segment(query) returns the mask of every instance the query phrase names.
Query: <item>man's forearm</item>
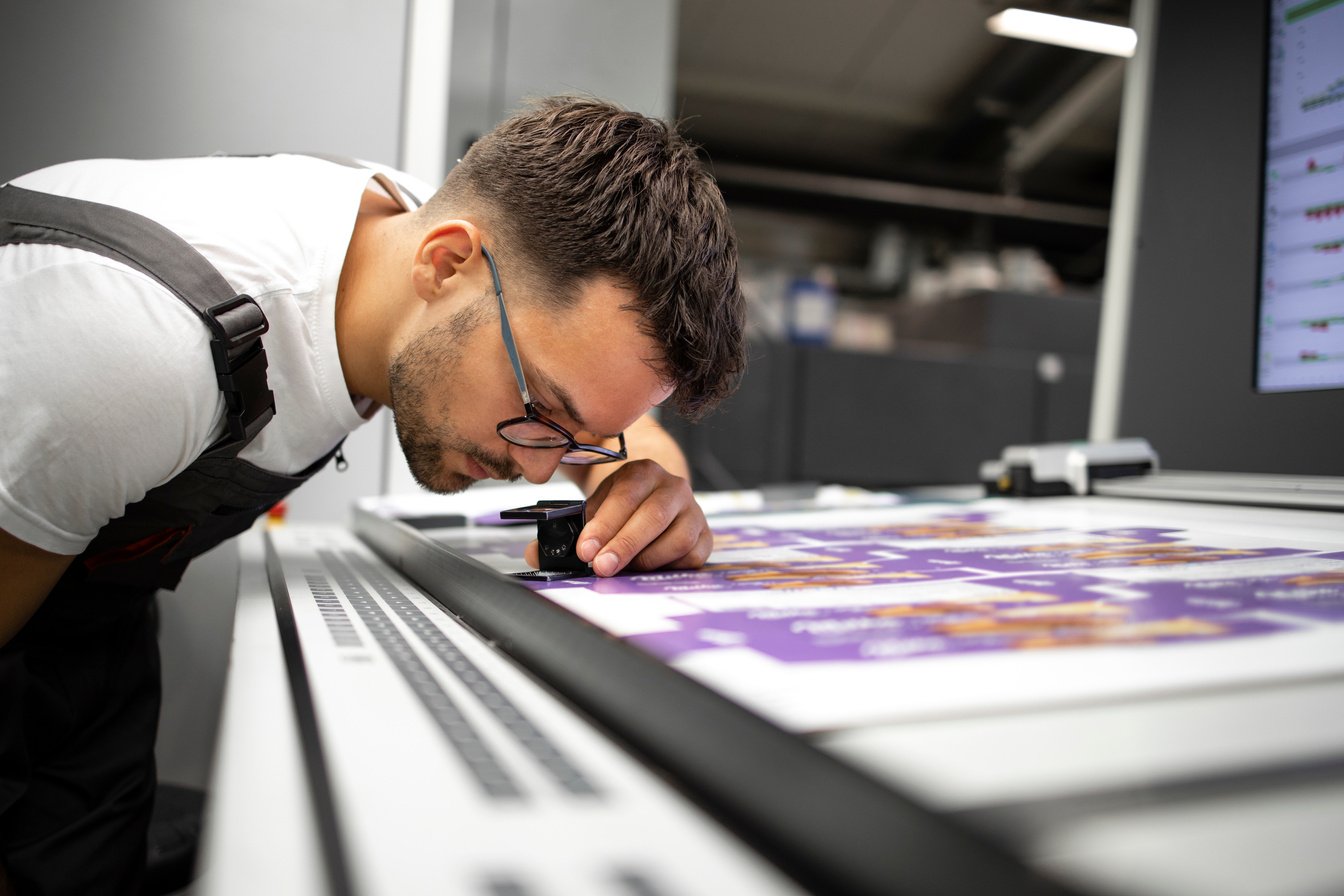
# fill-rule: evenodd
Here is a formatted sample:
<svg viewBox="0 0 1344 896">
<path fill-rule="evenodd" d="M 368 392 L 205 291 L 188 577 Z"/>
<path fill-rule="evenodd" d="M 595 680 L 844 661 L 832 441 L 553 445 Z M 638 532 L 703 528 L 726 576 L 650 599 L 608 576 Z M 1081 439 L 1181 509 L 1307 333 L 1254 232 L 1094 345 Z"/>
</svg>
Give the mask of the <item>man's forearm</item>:
<svg viewBox="0 0 1344 896">
<path fill-rule="evenodd" d="M 2 595 L 0 595 L 0 645 L 7 643 L 24 625 L 59 580 L 74 557 L 47 552 L 18 539 L 4 529 L 0 529 L 0 570 L 4 571 Z"/>
</svg>

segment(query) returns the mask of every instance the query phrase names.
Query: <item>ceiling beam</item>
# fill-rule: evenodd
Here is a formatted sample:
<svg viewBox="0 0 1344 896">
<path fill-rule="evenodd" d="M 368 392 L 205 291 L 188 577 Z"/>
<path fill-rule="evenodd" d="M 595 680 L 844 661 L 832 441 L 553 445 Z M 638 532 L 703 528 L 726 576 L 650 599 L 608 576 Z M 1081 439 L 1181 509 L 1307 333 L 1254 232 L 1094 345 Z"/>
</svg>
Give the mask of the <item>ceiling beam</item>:
<svg viewBox="0 0 1344 896">
<path fill-rule="evenodd" d="M 681 71 L 677 78 L 677 92 L 679 96 L 752 108 L 766 107 L 802 118 L 814 116 L 836 117 L 887 125 L 924 127 L 934 123 L 938 118 L 929 111 L 916 109 L 907 104 L 896 103 L 885 97 L 856 95 L 852 93 L 818 88 L 809 89 L 741 78 L 716 77 L 700 73 Z"/>
<path fill-rule="evenodd" d="M 711 166 L 716 179 L 723 185 L 835 198 L 852 199 L 881 204 L 934 209 L 980 215 L 1020 219 L 1104 229 L 1109 226 L 1109 209 L 1027 199 L 1016 196 L 959 190 L 875 179 L 774 168 L 719 161 Z"/>
<path fill-rule="evenodd" d="M 1105 58 L 1098 63 L 1029 126 L 1011 130 L 1009 136 L 1010 144 L 1004 158 L 1005 175 L 1012 181 L 1037 164 L 1084 121 L 1098 106 L 1110 100 L 1122 90 L 1126 60 L 1119 58 Z"/>
</svg>

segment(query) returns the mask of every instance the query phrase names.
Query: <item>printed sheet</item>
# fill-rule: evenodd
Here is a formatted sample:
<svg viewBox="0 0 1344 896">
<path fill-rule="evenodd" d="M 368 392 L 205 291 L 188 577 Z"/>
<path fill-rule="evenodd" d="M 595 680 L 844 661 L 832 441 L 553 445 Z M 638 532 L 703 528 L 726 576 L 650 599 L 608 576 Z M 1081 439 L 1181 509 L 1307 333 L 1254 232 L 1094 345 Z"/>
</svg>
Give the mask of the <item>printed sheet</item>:
<svg viewBox="0 0 1344 896">
<path fill-rule="evenodd" d="M 1201 688 L 1217 688 L 1344 670 L 1344 515 L 1073 498 L 711 517 L 716 547 L 706 568 L 528 584 L 554 601 L 786 727 L 806 731 L 909 718 L 944 717 Z M 435 537 L 504 571 L 518 571 L 529 531 L 478 526 L 435 533 Z"/>
</svg>

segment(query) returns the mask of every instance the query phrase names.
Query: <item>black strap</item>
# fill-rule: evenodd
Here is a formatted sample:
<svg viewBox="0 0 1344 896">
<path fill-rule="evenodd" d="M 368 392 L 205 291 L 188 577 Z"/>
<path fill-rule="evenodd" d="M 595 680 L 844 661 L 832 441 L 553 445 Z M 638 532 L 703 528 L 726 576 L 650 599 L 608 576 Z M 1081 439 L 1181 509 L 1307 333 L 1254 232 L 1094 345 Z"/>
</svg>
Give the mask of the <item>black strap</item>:
<svg viewBox="0 0 1344 896">
<path fill-rule="evenodd" d="M 218 383 L 226 402 L 226 434 L 207 453 L 237 453 L 273 418 L 276 405 L 266 377 L 267 361 L 261 337 L 270 327 L 261 309 L 251 297 L 235 293 L 219 272 L 191 245 L 171 231 L 151 219 L 119 207 L 27 190 L 9 184 L 0 188 L 0 244 L 43 243 L 83 249 L 121 262 L 154 278 L 196 312 L 210 330 L 212 352 Z"/>
<path fill-rule="evenodd" d="M 423 205 L 424 201 L 413 191 L 400 181 L 385 172 L 377 170 L 359 160 L 352 157 L 335 154 L 306 152 L 297 154 L 346 167 L 364 171 L 390 194 L 391 198 L 403 207 L 408 212 Z"/>
</svg>

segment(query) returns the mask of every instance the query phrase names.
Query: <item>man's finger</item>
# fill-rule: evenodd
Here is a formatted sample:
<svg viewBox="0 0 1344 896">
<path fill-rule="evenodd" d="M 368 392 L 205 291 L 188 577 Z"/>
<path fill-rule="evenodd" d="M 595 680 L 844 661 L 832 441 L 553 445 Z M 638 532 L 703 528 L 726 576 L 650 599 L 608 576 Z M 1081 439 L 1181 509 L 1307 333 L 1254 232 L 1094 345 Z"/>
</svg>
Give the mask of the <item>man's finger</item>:
<svg viewBox="0 0 1344 896">
<path fill-rule="evenodd" d="M 712 532 L 701 513 L 694 513 L 688 508 L 670 528 L 637 555 L 627 564 L 627 568 L 642 571 L 650 571 L 658 569 L 693 569 L 702 567 L 712 552 L 713 544 Z"/>
<path fill-rule="evenodd" d="M 588 499 L 589 519 L 578 537 L 576 553 L 583 561 L 593 563 L 599 553 L 634 515 L 658 486 L 658 478 L 646 467 L 642 467 L 640 462 L 630 462 L 616 474 L 603 481 Z"/>
<path fill-rule="evenodd" d="M 671 530 L 688 506 L 694 503 L 688 491 L 672 486 L 665 485 L 657 488 L 641 503 L 599 551 L 592 561 L 593 568 L 599 575 L 608 576 L 613 575 Z"/>
</svg>

